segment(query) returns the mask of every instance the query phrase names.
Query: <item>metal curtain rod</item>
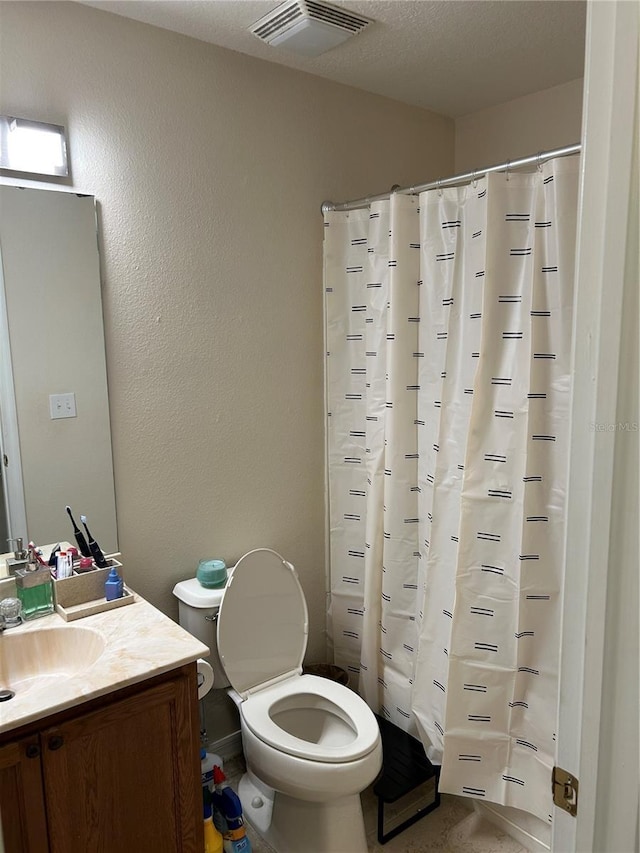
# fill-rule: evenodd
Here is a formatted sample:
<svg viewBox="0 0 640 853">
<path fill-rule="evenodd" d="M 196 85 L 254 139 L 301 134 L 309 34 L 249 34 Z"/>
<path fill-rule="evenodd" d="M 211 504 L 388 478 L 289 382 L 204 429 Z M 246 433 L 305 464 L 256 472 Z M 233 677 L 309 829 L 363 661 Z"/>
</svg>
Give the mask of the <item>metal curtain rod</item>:
<svg viewBox="0 0 640 853">
<path fill-rule="evenodd" d="M 388 199 L 392 193 L 409 194 L 416 194 L 428 190 L 442 188 L 472 181 L 491 172 L 507 171 L 533 164 L 538 165 L 548 160 L 580 153 L 582 147 L 580 143 L 575 144 L 543 152 L 530 156 L 476 170 L 451 177 L 409 187 L 395 188 L 388 192 L 368 197 L 341 203 L 335 203 L 328 201 L 322 202 L 322 214 L 332 211 L 344 211 L 368 207 L 371 202 Z"/>
</svg>

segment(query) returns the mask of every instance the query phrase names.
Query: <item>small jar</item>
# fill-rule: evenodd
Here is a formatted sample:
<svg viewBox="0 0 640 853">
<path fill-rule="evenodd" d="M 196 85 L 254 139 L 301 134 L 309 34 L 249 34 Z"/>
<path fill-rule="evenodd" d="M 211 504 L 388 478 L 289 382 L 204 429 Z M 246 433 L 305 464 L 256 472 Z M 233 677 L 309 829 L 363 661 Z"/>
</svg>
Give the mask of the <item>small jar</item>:
<svg viewBox="0 0 640 853">
<path fill-rule="evenodd" d="M 209 589 L 217 589 L 225 586 L 227 579 L 227 569 L 226 564 L 223 560 L 217 559 L 200 560 L 197 570 L 196 577 L 202 587 Z"/>
<path fill-rule="evenodd" d="M 7 629 L 18 626 L 23 622 L 22 611 L 22 602 L 17 598 L 9 597 L 0 601 L 0 625 L 2 625 Z"/>
</svg>

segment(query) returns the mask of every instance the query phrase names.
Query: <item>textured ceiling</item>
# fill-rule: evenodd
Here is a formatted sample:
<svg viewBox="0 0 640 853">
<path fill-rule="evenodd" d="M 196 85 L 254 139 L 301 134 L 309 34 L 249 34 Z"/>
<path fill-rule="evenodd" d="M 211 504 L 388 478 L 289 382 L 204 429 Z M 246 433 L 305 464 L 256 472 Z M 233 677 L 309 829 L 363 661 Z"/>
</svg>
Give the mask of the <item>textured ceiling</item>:
<svg viewBox="0 0 640 853">
<path fill-rule="evenodd" d="M 374 19 L 376 23 L 342 45 L 318 57 L 306 59 L 262 43 L 247 28 L 278 4 L 278 0 L 142 0 L 88 0 L 86 4 L 234 50 L 454 117 L 463 115 L 583 76 L 586 5 L 585 0 L 347 0 L 332 0 L 334 4 Z"/>
</svg>

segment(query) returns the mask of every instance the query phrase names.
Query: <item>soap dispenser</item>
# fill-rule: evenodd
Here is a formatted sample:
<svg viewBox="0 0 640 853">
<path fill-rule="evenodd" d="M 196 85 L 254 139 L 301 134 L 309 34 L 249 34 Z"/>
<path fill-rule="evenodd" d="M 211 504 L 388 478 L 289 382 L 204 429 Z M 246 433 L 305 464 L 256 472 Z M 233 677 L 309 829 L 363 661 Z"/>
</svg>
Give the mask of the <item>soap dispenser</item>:
<svg viewBox="0 0 640 853">
<path fill-rule="evenodd" d="M 28 566 L 29 558 L 28 552 L 23 545 L 23 538 L 18 537 L 16 538 L 11 538 L 6 541 L 10 544 L 14 542 L 15 546 L 13 556 L 6 559 L 6 566 L 10 576 L 15 575 L 19 569 L 24 569 Z"/>
<path fill-rule="evenodd" d="M 34 562 L 28 563 L 26 569 L 17 570 L 15 576 L 17 595 L 22 604 L 23 618 L 28 620 L 47 615 L 54 612 L 53 597 L 53 586 L 49 567 L 45 565 L 40 565 L 34 558 Z M 35 550 L 31 553 L 35 557 Z"/>
</svg>

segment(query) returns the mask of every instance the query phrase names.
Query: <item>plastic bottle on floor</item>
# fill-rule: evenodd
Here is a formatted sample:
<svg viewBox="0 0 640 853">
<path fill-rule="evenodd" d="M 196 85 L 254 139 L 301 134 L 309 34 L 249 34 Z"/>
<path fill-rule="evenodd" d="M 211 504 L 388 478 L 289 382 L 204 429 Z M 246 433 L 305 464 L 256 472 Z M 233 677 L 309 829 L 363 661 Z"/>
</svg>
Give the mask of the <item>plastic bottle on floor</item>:
<svg viewBox="0 0 640 853">
<path fill-rule="evenodd" d="M 225 776 L 220 767 L 214 766 L 213 777 L 215 785 L 215 791 L 213 795 L 213 804 L 221 813 L 226 823 L 226 830 L 223 835 L 225 853 L 252 853 L 252 847 L 246 832 L 241 803 L 238 796 L 226 780 Z"/>
<path fill-rule="evenodd" d="M 206 785 L 211 793 L 214 791 L 213 771 L 214 766 L 223 767 L 222 760 L 220 756 L 216 754 L 207 752 L 205 748 L 203 747 L 200 752 L 201 766 L 201 778 L 203 789 Z"/>
<path fill-rule="evenodd" d="M 205 797 L 204 808 L 204 853 L 223 853 L 223 837 L 213 823 L 212 814 L 212 806 L 210 802 L 207 802 L 208 797 Z"/>
</svg>

